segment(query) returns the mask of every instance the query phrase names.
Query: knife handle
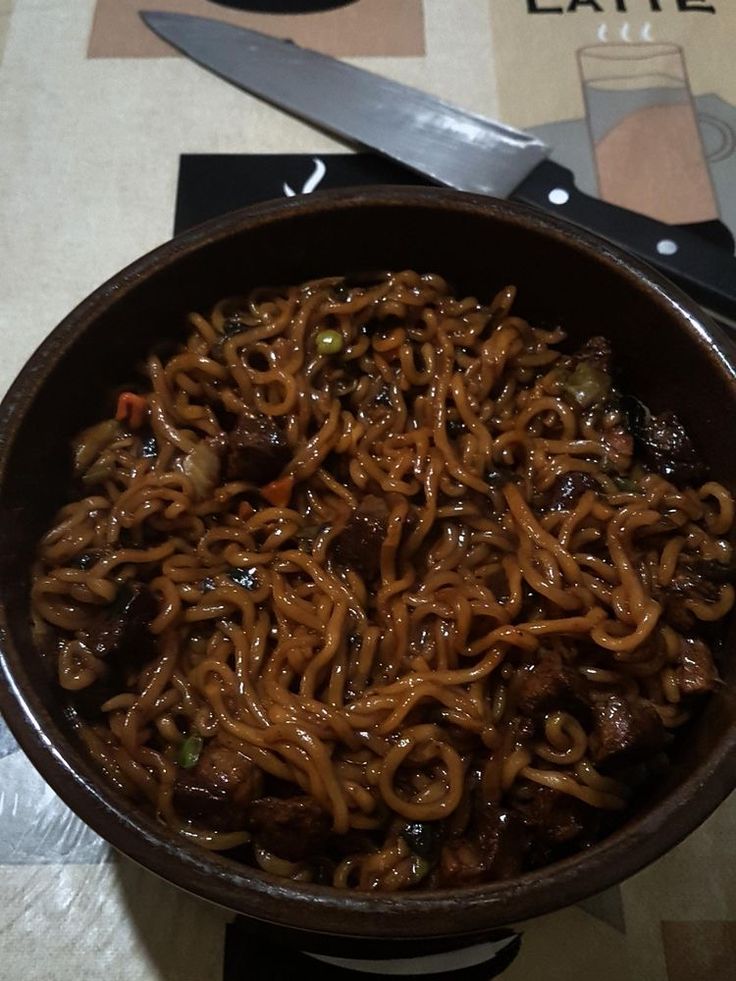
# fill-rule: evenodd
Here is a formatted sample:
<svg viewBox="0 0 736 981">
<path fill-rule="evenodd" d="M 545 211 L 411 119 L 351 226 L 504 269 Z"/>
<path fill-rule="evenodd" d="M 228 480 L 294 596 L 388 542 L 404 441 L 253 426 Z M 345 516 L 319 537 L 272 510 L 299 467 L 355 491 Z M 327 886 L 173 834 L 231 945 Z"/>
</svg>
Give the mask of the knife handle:
<svg viewBox="0 0 736 981">
<path fill-rule="evenodd" d="M 586 195 L 575 187 L 573 173 L 569 170 L 549 160 L 538 165 L 512 195 L 516 199 L 563 218 L 580 227 L 597 234 L 655 266 L 692 296 L 724 323 L 736 331 L 736 257 L 680 226 L 668 225 Z"/>
</svg>

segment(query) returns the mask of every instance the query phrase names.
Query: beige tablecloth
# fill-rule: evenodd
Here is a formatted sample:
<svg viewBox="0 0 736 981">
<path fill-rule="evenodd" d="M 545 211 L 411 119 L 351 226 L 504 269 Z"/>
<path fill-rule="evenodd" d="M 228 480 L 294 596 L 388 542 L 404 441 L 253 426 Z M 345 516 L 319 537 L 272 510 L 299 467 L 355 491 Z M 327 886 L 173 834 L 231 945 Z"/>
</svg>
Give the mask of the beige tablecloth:
<svg viewBox="0 0 736 981">
<path fill-rule="evenodd" d="M 326 137 L 249 97 L 161 47 L 136 21 L 140 5 L 206 14 L 281 32 L 486 114 L 500 114 L 510 122 L 535 127 L 555 144 L 557 158 L 574 166 L 581 186 L 595 192 L 600 148 L 591 135 L 596 110 L 583 97 L 589 84 L 577 52 L 591 44 L 672 42 L 682 49 L 674 62 L 685 65 L 692 104 L 702 116 L 700 144 L 691 146 L 691 166 L 706 167 L 713 197 L 702 197 L 703 218 L 736 225 L 734 166 L 736 79 L 732 50 L 736 13 L 732 0 L 669 2 L 591 0 L 357 0 L 327 13 L 287 17 L 244 14 L 209 0 L 0 0 L 0 389 L 4 390 L 33 349 L 68 310 L 110 274 L 171 235 L 181 154 L 303 153 L 317 156 L 343 149 Z M 63 981 L 85 977 L 115 981 L 218 981 L 222 977 L 224 934 L 230 916 L 163 883 L 112 851 L 72 815 L 43 783 L 0 723 L 0 981 Z M 620 886 L 592 900 L 526 925 L 522 953 L 505 975 L 510 981 L 727 981 L 736 975 L 736 798 L 730 799 L 705 825 L 665 858 Z M 621 150 L 626 166 L 637 166 L 635 144 Z"/>
</svg>

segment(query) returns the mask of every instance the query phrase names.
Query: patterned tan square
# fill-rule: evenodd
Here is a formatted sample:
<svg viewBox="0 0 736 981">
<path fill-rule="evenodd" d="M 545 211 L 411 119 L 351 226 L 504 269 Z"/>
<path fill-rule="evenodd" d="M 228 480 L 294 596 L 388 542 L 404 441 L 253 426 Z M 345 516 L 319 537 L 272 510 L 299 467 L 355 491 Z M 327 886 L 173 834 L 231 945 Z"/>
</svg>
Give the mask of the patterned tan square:
<svg viewBox="0 0 736 981">
<path fill-rule="evenodd" d="M 736 921 L 694 921 L 685 922 L 662 921 L 661 930 L 669 981 L 733 981 L 736 977 Z"/>
<path fill-rule="evenodd" d="M 736 73 L 733 69 L 733 39 L 736 28 L 736 4 L 731 0 L 715 0 L 716 15 L 697 11 L 693 3 L 688 11 L 680 10 L 674 0 L 660 0 L 658 13 L 648 0 L 625 0 L 626 12 L 618 12 L 615 0 L 600 0 L 569 12 L 570 3 L 559 0 L 539 0 L 537 8 L 569 8 L 564 14 L 531 14 L 524 0 L 489 0 L 500 111 L 504 121 L 524 127 L 583 116 L 584 108 L 577 54 L 580 49 L 599 44 L 667 43 L 686 47 L 690 84 L 694 95 L 713 92 L 736 104 Z"/>
<path fill-rule="evenodd" d="M 139 11 L 149 9 L 164 10 L 212 18 L 282 37 L 288 37 L 297 43 L 334 56 L 421 56 L 425 53 L 423 8 L 421 0 L 359 0 L 336 9 L 311 14 L 281 15 L 242 12 L 209 0 L 98 0 L 88 50 L 89 58 L 152 57 L 176 56 L 177 52 L 153 34 L 140 19 Z"/>
</svg>

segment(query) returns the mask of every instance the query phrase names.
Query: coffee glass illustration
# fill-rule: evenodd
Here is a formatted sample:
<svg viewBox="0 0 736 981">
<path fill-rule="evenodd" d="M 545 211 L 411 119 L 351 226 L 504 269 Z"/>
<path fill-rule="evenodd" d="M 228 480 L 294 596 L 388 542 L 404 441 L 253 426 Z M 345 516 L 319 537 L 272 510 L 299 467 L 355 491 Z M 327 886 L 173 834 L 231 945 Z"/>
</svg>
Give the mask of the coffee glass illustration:
<svg viewBox="0 0 736 981">
<path fill-rule="evenodd" d="M 719 211 L 688 78 L 682 49 L 675 44 L 604 44 L 583 48 L 578 53 L 588 124 L 594 151 L 600 197 L 607 201 L 669 223 L 678 224 L 709 221 L 718 218 Z M 734 151 L 734 135 L 729 127 L 719 124 L 718 144 L 710 155 L 710 159 L 722 159 Z M 702 121 L 714 126 L 719 122 L 710 118 Z"/>
</svg>

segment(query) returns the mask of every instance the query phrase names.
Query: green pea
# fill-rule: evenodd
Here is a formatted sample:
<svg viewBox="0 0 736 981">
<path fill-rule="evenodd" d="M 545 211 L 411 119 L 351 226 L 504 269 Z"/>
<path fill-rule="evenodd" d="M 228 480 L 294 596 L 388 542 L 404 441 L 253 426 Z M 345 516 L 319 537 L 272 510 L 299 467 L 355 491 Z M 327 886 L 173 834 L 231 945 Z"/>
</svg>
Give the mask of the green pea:
<svg viewBox="0 0 736 981">
<path fill-rule="evenodd" d="M 319 332 L 316 336 L 316 345 L 318 353 L 324 355 L 330 355 L 339 353 L 343 349 L 344 343 L 343 336 L 340 331 L 332 329 L 326 329 Z"/>
<path fill-rule="evenodd" d="M 180 747 L 178 757 L 178 761 L 181 767 L 185 769 L 190 769 L 194 767 L 199 759 L 203 746 L 203 739 L 197 732 L 187 737 Z"/>
</svg>

